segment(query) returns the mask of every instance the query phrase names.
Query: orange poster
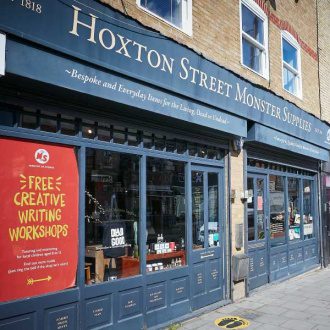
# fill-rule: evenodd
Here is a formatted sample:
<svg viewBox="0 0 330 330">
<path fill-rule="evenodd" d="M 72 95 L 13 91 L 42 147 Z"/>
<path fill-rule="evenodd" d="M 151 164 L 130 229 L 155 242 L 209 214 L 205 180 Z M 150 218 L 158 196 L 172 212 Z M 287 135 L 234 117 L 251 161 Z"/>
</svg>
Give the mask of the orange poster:
<svg viewBox="0 0 330 330">
<path fill-rule="evenodd" d="M 78 174 L 77 163 L 74 148 L 41 143 L 28 142 L 11 139 L 0 138 L 0 151 L 1 155 L 0 172 L 0 263 L 1 267 L 0 276 L 0 302 L 34 296 L 65 289 L 75 285 L 78 255 Z"/>
</svg>

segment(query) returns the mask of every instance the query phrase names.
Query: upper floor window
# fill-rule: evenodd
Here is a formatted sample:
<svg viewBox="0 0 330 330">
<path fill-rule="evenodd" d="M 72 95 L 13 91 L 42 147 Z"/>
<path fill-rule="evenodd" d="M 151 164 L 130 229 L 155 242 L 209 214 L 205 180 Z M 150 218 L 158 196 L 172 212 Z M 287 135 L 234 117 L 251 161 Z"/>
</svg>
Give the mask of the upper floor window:
<svg viewBox="0 0 330 330">
<path fill-rule="evenodd" d="M 190 35 L 192 34 L 192 0 L 161 0 L 163 1 L 155 0 L 137 0 L 138 5 L 145 10 L 163 20 Z"/>
<path fill-rule="evenodd" d="M 268 22 L 266 14 L 262 10 L 253 0 L 241 0 L 241 46 L 242 64 L 267 79 L 269 74 L 268 71 Z"/>
<path fill-rule="evenodd" d="M 302 96 L 301 81 L 301 68 L 300 51 L 300 47 L 298 43 L 294 37 L 286 31 L 282 31 L 282 58 L 283 80 L 283 88 L 287 91 L 296 96 L 300 97 Z"/>
</svg>

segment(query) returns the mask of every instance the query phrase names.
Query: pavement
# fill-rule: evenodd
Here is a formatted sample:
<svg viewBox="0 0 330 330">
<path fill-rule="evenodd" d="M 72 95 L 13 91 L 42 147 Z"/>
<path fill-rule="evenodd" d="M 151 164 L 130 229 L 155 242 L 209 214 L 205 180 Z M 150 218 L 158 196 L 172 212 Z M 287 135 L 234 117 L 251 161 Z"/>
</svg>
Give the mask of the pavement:
<svg viewBox="0 0 330 330">
<path fill-rule="evenodd" d="M 251 324 L 245 329 L 250 330 L 256 329 L 265 330 L 291 329 L 294 330 L 330 330 L 330 268 L 325 269 L 318 269 L 290 279 L 286 281 L 267 285 L 250 293 L 250 296 L 239 301 L 206 313 L 177 325 L 177 330 L 217 330 L 222 329 L 214 323 L 216 319 L 229 316 L 239 316 L 248 320 Z"/>
</svg>

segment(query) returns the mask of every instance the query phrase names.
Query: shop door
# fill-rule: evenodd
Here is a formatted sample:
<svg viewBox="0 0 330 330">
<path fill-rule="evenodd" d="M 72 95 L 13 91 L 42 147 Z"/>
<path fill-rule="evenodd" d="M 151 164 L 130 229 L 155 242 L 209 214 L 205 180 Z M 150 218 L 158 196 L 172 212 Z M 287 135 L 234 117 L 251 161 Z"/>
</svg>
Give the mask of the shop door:
<svg viewBox="0 0 330 330">
<path fill-rule="evenodd" d="M 248 254 L 250 259 L 249 276 L 249 289 L 251 290 L 269 282 L 269 253 L 268 230 L 268 205 L 266 189 L 267 185 L 267 175 L 249 174 L 247 184 L 248 189 L 251 193 L 247 203 L 248 207 Z"/>
<path fill-rule="evenodd" d="M 223 220 L 223 205 L 222 180 L 221 171 L 217 169 L 202 167 L 192 167 L 191 177 L 192 199 L 192 267 L 192 279 L 191 283 L 192 301 L 192 308 L 197 309 L 223 299 L 223 232 L 222 228 Z"/>
</svg>

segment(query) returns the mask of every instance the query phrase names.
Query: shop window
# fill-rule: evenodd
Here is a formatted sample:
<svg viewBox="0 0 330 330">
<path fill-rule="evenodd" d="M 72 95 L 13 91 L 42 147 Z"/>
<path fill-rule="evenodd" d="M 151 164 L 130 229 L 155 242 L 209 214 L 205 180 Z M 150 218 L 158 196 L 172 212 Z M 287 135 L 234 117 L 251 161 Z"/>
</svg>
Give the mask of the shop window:
<svg viewBox="0 0 330 330">
<path fill-rule="evenodd" d="M 248 205 L 247 203 L 248 211 L 248 240 L 251 241 L 255 240 L 255 235 L 254 216 L 254 187 L 253 178 L 248 178 L 247 181 L 247 189 L 252 192 L 251 196 L 252 195 L 248 200 Z"/>
<path fill-rule="evenodd" d="M 73 136 L 77 134 L 77 132 L 76 121 L 74 117 L 66 115 L 61 115 L 60 123 L 61 133 L 62 134 Z"/>
<path fill-rule="evenodd" d="M 139 131 L 136 129 L 132 129 L 128 128 L 127 131 L 127 139 L 128 145 L 134 146 L 138 146 L 139 145 L 141 140 L 140 135 L 140 131 Z"/>
<path fill-rule="evenodd" d="M 108 142 L 111 140 L 110 124 L 109 124 L 105 122 L 99 122 L 98 125 L 97 130 L 97 134 L 98 140 Z"/>
<path fill-rule="evenodd" d="M 208 235 L 208 247 L 219 246 L 219 237 L 219 196 L 218 173 L 208 173 Z"/>
<path fill-rule="evenodd" d="M 303 223 L 304 239 L 308 239 L 313 237 L 315 228 L 314 229 L 314 224 L 313 219 L 314 221 L 312 206 L 313 208 L 312 199 L 312 181 L 310 180 L 305 180 L 304 178 L 303 183 Z"/>
<path fill-rule="evenodd" d="M 268 22 L 266 14 L 262 10 L 253 0 L 241 0 L 241 44 L 242 64 L 267 79 L 269 74 L 268 71 Z"/>
<path fill-rule="evenodd" d="M 86 166 L 86 191 L 85 222 L 86 252 L 85 267 L 87 284 L 96 283 L 137 275 L 140 273 L 139 254 L 139 156 L 100 150 L 87 149 Z"/>
<path fill-rule="evenodd" d="M 164 151 L 165 147 L 165 145 L 166 137 L 164 136 L 159 135 L 155 135 L 154 138 L 154 145 L 155 149 L 160 151 Z"/>
<path fill-rule="evenodd" d="M 161 19 L 190 35 L 192 32 L 192 0 L 161 0 L 163 1 L 155 0 L 137 0 L 138 5 L 143 9 Z"/>
<path fill-rule="evenodd" d="M 112 134 L 113 142 L 116 143 L 121 144 L 125 144 L 127 140 L 126 135 L 127 135 L 125 127 L 116 125 L 114 127 L 113 125 L 113 130 Z"/>
<path fill-rule="evenodd" d="M 146 230 L 147 238 L 147 272 L 151 272 L 179 267 L 186 264 L 185 239 L 186 226 L 185 217 L 185 168 L 184 163 L 176 161 L 154 158 L 147 158 L 147 226 Z"/>
<path fill-rule="evenodd" d="M 84 120 L 82 124 L 82 135 L 84 138 L 93 139 L 95 138 L 96 134 L 96 123 L 90 120 Z"/>
<path fill-rule="evenodd" d="M 5 105 L 3 110 L 1 104 L 0 106 L 0 125 L 9 126 L 13 127 L 16 123 L 16 112 L 13 110 L 7 109 Z"/>
<path fill-rule="evenodd" d="M 283 244 L 286 242 L 285 233 L 285 201 L 284 184 L 285 180 L 283 176 L 273 175 L 269 175 L 269 194 L 270 216 L 270 232 L 271 246 L 275 246 Z"/>
<path fill-rule="evenodd" d="M 288 178 L 288 210 L 289 232 L 289 241 L 301 239 L 301 219 L 300 208 L 299 179 L 295 178 Z"/>
<path fill-rule="evenodd" d="M 282 31 L 282 59 L 283 81 L 283 88 L 290 93 L 298 97 L 302 97 L 301 78 L 301 66 L 300 51 L 300 47 L 298 43 L 294 37 L 286 31 Z"/>
<path fill-rule="evenodd" d="M 58 125 L 57 114 L 52 112 L 47 111 L 43 111 L 41 112 L 40 121 L 40 130 L 49 132 L 56 133 L 58 130 Z"/>
<path fill-rule="evenodd" d="M 21 127 L 31 129 L 36 129 L 38 125 L 37 115 L 37 111 L 33 109 L 24 109 L 24 110 L 21 115 Z"/>
</svg>

